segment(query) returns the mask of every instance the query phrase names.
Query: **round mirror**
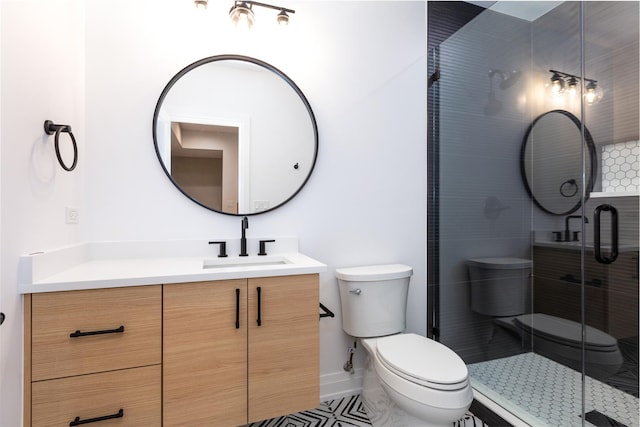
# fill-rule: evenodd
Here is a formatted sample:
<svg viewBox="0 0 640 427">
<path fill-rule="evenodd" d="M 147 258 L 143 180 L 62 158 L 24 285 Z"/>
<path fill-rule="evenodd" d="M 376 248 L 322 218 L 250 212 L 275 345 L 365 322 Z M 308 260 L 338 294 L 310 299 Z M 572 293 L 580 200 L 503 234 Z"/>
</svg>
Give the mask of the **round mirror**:
<svg viewBox="0 0 640 427">
<path fill-rule="evenodd" d="M 202 59 L 186 67 L 173 77 L 160 95 L 153 118 L 153 137 L 157 156 L 169 179 L 187 197 L 204 207 L 220 213 L 232 215 L 249 215 L 270 211 L 284 204 L 296 195 L 309 179 L 316 162 L 318 145 L 317 125 L 311 108 L 304 95 L 291 79 L 271 65 L 250 57 L 234 55 L 221 55 Z"/>
<path fill-rule="evenodd" d="M 526 188 L 536 205 L 549 214 L 568 215 L 580 208 L 583 186 L 582 150 L 583 146 L 581 134 L 583 126 L 576 116 L 566 110 L 554 110 L 543 114 L 535 119 L 526 132 L 521 151 L 521 171 Z M 585 202 L 592 190 L 597 172 L 597 162 L 594 142 L 588 130 L 584 126 L 584 174 L 586 185 Z"/>
</svg>

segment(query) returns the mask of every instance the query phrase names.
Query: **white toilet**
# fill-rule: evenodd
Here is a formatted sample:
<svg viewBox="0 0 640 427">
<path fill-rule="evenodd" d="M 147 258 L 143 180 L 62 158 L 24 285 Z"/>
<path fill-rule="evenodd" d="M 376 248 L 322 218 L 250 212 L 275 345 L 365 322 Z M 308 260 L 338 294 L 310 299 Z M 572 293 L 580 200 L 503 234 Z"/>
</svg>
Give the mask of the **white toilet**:
<svg viewBox="0 0 640 427">
<path fill-rule="evenodd" d="M 541 313 L 526 314 L 526 296 L 529 290 L 530 276 L 532 264 L 531 260 L 516 258 L 478 258 L 467 260 L 470 278 L 472 310 L 482 314 L 495 317 L 494 322 L 499 326 L 516 333 L 522 339 L 518 342 L 529 343 L 535 352 L 555 361 L 580 371 L 582 364 L 582 324 L 573 321 Z M 587 325 L 585 329 L 585 365 L 587 374 L 593 378 L 605 379 L 618 371 L 623 361 L 617 340 L 612 336 L 602 331 Z"/>
<path fill-rule="evenodd" d="M 339 283 L 344 331 L 351 336 L 358 338 L 368 355 L 363 384 L 362 398 L 373 427 L 412 427 L 451 426 L 453 422 L 463 417 L 471 404 L 473 396 L 466 365 L 456 353 L 438 342 L 416 334 L 404 333 L 407 297 L 412 268 L 402 264 L 391 264 L 337 269 L 336 273 Z"/>
</svg>

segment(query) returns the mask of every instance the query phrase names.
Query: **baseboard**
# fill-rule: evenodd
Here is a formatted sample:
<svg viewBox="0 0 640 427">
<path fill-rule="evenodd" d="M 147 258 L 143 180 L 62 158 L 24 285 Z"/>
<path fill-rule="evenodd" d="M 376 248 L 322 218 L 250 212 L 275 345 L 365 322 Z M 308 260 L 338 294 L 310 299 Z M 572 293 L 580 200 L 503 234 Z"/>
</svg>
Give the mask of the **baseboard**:
<svg viewBox="0 0 640 427">
<path fill-rule="evenodd" d="M 362 385 L 363 369 L 356 369 L 353 375 L 346 372 L 339 372 L 323 375 L 320 378 L 320 401 L 323 402 L 350 396 L 360 394 L 362 390 Z"/>
</svg>

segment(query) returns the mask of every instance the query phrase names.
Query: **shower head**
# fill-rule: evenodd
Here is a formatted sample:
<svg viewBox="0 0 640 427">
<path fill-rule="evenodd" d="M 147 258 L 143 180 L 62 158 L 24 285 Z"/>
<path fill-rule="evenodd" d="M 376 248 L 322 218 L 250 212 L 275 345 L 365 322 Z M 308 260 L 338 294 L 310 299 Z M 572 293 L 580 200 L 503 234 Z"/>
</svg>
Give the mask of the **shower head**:
<svg viewBox="0 0 640 427">
<path fill-rule="evenodd" d="M 517 70 L 513 70 L 509 72 L 505 72 L 497 69 L 490 69 L 488 74 L 490 79 L 492 80 L 494 75 L 498 75 L 500 78 L 500 82 L 499 87 L 503 90 L 507 89 L 514 85 L 519 79 L 521 76 L 521 71 Z"/>
<path fill-rule="evenodd" d="M 513 70 L 508 73 L 503 74 L 503 78 L 500 84 L 500 88 L 503 89 L 507 89 L 514 85 L 519 80 L 521 76 L 521 72 L 518 70 Z M 505 78 L 504 76 L 505 74 L 506 76 Z"/>
</svg>

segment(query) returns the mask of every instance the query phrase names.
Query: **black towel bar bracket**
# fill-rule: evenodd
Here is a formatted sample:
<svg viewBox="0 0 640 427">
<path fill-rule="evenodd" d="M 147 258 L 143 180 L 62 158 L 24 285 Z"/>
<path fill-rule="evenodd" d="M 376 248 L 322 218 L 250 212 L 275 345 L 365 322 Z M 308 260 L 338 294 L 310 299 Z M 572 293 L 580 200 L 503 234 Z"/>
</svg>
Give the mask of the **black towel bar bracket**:
<svg viewBox="0 0 640 427">
<path fill-rule="evenodd" d="M 67 171 L 71 171 L 74 170 L 77 164 L 78 154 L 77 142 L 72 132 L 71 126 L 55 124 L 50 120 L 46 120 L 44 123 L 44 130 L 47 135 L 55 135 L 54 141 L 56 154 L 58 161 L 63 169 Z M 67 133 L 71 139 L 73 150 L 73 161 L 71 166 L 67 166 L 63 160 L 60 152 L 59 143 L 60 133 Z"/>
<path fill-rule="evenodd" d="M 320 313 L 319 317 L 321 318 L 326 317 L 335 317 L 335 314 L 325 306 L 321 303 L 320 302 L 319 306 L 323 313 Z"/>
</svg>

